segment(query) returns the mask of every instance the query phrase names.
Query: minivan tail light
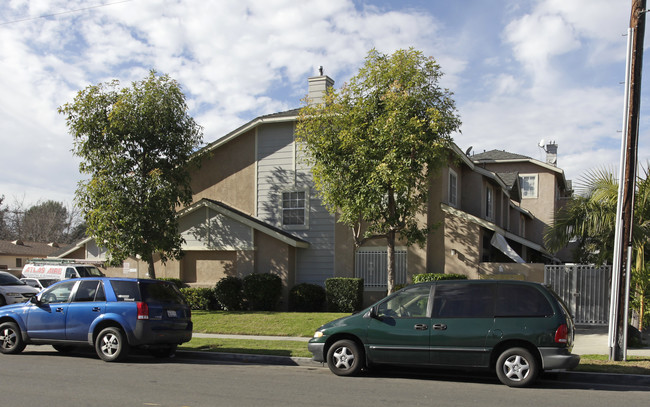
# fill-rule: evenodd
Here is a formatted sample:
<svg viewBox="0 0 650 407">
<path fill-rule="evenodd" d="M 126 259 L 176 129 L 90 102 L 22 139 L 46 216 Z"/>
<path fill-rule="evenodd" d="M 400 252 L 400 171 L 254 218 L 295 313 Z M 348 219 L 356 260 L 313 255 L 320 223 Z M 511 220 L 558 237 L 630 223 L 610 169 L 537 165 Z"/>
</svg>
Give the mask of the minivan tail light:
<svg viewBox="0 0 650 407">
<path fill-rule="evenodd" d="M 140 320 L 148 320 L 149 318 L 149 309 L 147 303 L 143 302 L 137 302 L 137 319 Z"/>
<path fill-rule="evenodd" d="M 557 329 L 555 335 L 555 342 L 558 343 L 564 343 L 564 344 L 568 343 L 568 328 L 567 324 L 561 324 Z"/>
</svg>

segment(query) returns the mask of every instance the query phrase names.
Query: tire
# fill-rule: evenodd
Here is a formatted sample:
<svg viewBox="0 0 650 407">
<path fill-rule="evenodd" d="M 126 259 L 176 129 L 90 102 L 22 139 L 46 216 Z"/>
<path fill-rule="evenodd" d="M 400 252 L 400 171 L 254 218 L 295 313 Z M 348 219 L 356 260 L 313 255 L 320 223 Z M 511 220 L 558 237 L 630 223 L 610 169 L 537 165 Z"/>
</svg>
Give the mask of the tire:
<svg viewBox="0 0 650 407">
<path fill-rule="evenodd" d="M 13 322 L 6 322 L 1 324 L 0 325 L 0 353 L 7 354 L 16 354 L 22 352 L 26 345 L 22 338 L 20 330 L 17 324 Z"/>
<path fill-rule="evenodd" d="M 169 345 L 171 346 L 150 349 L 149 352 L 153 357 L 158 358 L 171 358 L 175 356 L 177 345 Z"/>
<path fill-rule="evenodd" d="M 117 362 L 123 360 L 128 355 L 129 349 L 128 343 L 124 334 L 119 328 L 113 327 L 107 327 L 100 332 L 95 341 L 95 348 L 96 352 L 101 359 L 107 362 Z"/>
<path fill-rule="evenodd" d="M 331 372 L 339 376 L 353 376 L 358 375 L 364 366 L 363 354 L 356 342 L 349 340 L 339 340 L 330 347 L 327 353 L 327 364 Z"/>
<path fill-rule="evenodd" d="M 0 295 L 0 307 L 3 306 L 7 305 L 6 299 L 5 299 L 3 295 Z"/>
<path fill-rule="evenodd" d="M 500 381 L 504 384 L 510 387 L 525 387 L 530 385 L 535 382 L 540 372 L 539 364 L 536 358 L 527 350 L 523 348 L 510 348 L 503 352 L 499 357 L 496 364 L 496 373 Z"/>
</svg>

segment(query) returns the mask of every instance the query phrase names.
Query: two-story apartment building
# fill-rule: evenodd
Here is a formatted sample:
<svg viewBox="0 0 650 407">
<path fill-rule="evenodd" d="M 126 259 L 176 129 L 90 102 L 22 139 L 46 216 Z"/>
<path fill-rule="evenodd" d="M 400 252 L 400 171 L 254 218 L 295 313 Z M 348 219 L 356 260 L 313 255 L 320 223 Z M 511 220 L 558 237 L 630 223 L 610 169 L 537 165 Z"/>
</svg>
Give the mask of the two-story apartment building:
<svg viewBox="0 0 650 407">
<path fill-rule="evenodd" d="M 185 240 L 183 260 L 155 264 L 157 277 L 176 277 L 191 285 L 212 286 L 224 276 L 271 272 L 283 277 L 286 294 L 292 286 L 303 282 L 321 284 L 329 277 L 363 277 L 368 300 L 385 295 L 386 285 L 386 243 L 378 239 L 356 249 L 349 228 L 336 222 L 336 217 L 325 210 L 314 184 L 310 169 L 302 158 L 293 134 L 298 113 L 297 109 L 256 118 L 202 149 L 202 164 L 192 175 L 193 204 L 179 211 L 180 232 Z M 400 245 L 396 252 L 398 284 L 410 282 L 411 275 L 428 272 L 465 274 L 473 278 L 499 275 L 541 281 L 544 275 L 524 262 L 539 262 L 549 256 L 544 250 L 536 233 L 534 213 L 521 204 L 521 178 L 511 171 L 494 172 L 453 145 L 449 152 L 449 165 L 431 179 L 429 202 L 420 222 L 438 226 L 431 232 L 424 247 Z M 90 238 L 60 256 L 101 260 L 104 254 Z M 309 77 L 309 99 L 316 103 L 324 90 L 334 82 L 328 76 Z M 146 274 L 146 265 L 132 258 L 122 269 L 109 270 L 107 274 Z"/>
</svg>

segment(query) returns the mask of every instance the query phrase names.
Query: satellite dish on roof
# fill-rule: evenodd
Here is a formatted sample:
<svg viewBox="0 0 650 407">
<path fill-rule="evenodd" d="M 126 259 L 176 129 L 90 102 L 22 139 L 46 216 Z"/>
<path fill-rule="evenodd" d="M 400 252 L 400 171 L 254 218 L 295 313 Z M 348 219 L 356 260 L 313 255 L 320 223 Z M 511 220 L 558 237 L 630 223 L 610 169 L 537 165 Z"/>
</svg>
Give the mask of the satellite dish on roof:
<svg viewBox="0 0 650 407">
<path fill-rule="evenodd" d="M 543 139 L 541 139 L 538 144 L 538 145 L 540 148 L 544 148 L 545 144 L 545 140 Z"/>
</svg>

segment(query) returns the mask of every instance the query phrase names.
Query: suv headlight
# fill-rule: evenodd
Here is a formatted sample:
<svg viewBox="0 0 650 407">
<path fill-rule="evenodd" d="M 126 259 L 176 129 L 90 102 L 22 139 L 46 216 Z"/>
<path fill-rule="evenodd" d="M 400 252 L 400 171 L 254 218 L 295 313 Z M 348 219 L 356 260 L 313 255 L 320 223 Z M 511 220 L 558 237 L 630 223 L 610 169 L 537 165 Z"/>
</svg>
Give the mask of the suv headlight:
<svg viewBox="0 0 650 407">
<path fill-rule="evenodd" d="M 323 331 L 319 330 L 315 332 L 313 337 L 316 338 L 320 338 L 325 335 L 324 334 Z"/>
</svg>

